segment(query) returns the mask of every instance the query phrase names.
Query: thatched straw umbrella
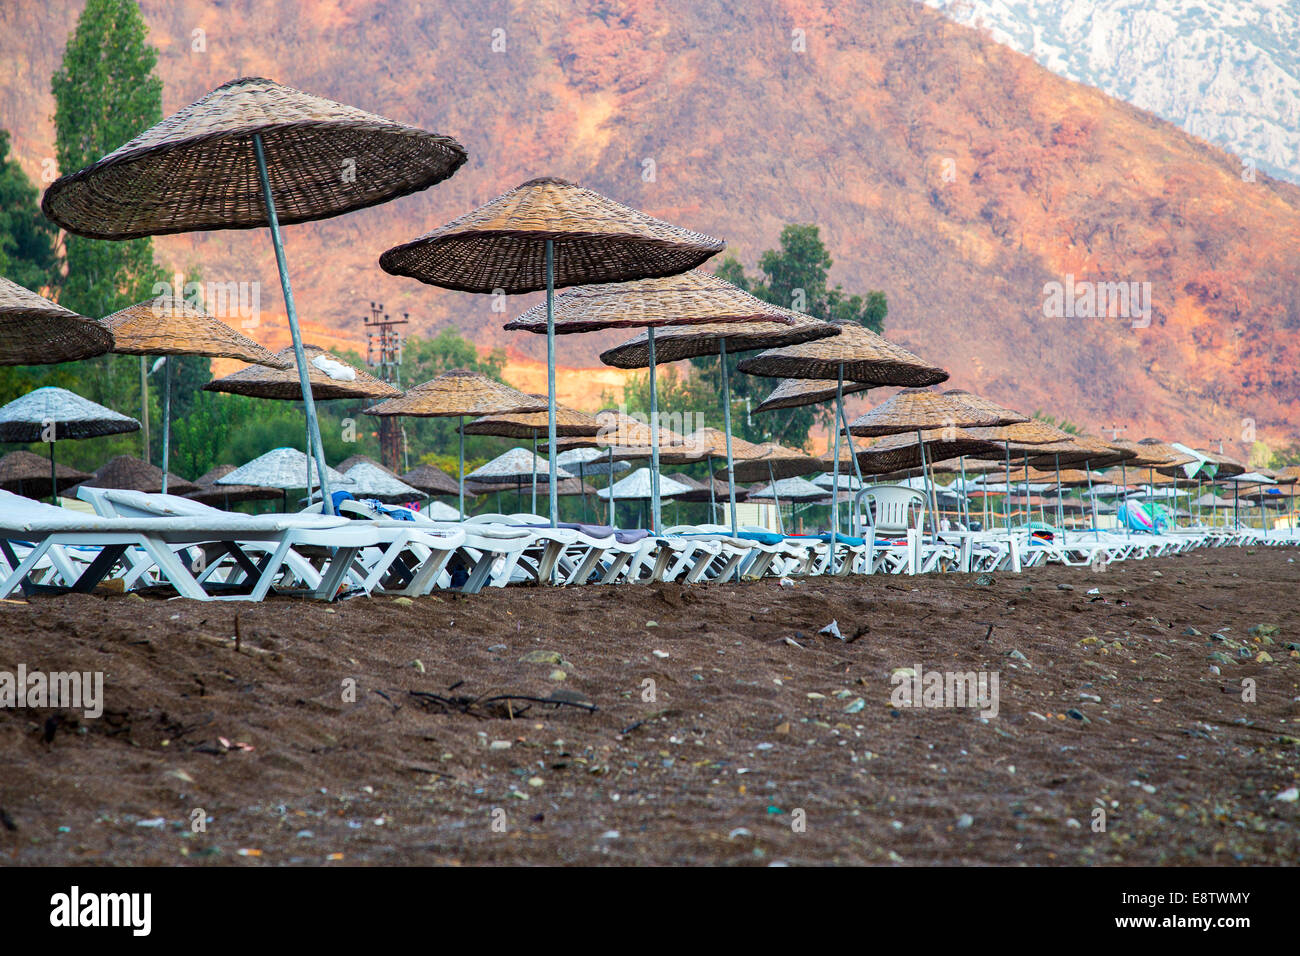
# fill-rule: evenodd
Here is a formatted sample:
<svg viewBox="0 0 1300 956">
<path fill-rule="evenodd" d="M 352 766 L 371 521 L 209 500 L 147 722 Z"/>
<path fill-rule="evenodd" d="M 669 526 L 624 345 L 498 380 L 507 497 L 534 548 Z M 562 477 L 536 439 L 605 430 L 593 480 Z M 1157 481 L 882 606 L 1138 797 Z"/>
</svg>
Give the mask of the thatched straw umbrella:
<svg viewBox="0 0 1300 956">
<path fill-rule="evenodd" d="M 653 476 L 649 468 L 643 467 L 634 471 L 623 479 L 597 491 L 597 496 L 609 500 L 612 508 L 615 501 L 638 501 L 641 505 L 642 517 L 644 520 L 646 507 L 657 493 L 661 499 L 670 499 L 689 494 L 696 489 L 691 486 L 663 475 Z"/>
<path fill-rule="evenodd" d="M 553 502 L 559 497 L 558 481 L 577 477 L 532 452 L 522 448 L 513 448 L 469 473 L 468 479 L 483 485 L 515 484 L 518 496 L 522 499 L 522 487 L 525 479 L 535 483 L 539 481 L 550 484 L 550 475 L 555 474 L 558 486 L 551 488 Z"/>
<path fill-rule="evenodd" d="M 916 450 L 923 470 L 926 466 L 926 430 L 937 429 L 941 439 L 946 434 L 950 437 L 965 437 L 955 433 L 967 427 L 997 425 L 1004 417 L 997 409 L 981 409 L 961 396 L 946 396 L 927 389 L 905 389 L 886 402 L 868 411 L 846 429 L 851 434 L 866 437 L 878 437 L 913 432 L 917 435 Z M 938 533 L 938 509 L 931 480 L 929 504 L 933 532 Z M 892 471 L 905 465 L 882 467 L 880 471 Z M 968 453 L 965 449 L 954 455 L 944 455 L 949 458 Z"/>
<path fill-rule="evenodd" d="M 646 327 L 639 336 L 601 354 L 602 362 L 619 368 L 649 368 L 651 425 L 658 424 L 657 362 L 683 360 L 709 355 L 720 355 L 725 436 L 731 436 L 731 410 L 728 354 L 806 342 L 839 334 L 837 327 L 762 301 L 715 275 L 696 271 L 669 279 L 651 280 L 575 291 L 562 311 L 565 326 L 596 328 L 635 324 Z M 660 463 L 656 450 L 652 448 L 651 474 L 656 477 Z M 736 533 L 735 494 L 730 495 L 732 530 Z M 511 326 L 523 327 L 523 317 Z M 659 506 L 652 508 L 658 521 Z"/>
<path fill-rule="evenodd" d="M 264 347 L 175 295 L 164 295 L 129 307 L 104 318 L 103 323 L 112 330 L 114 337 L 113 353 L 146 356 L 164 356 L 163 424 L 162 468 L 164 493 L 168 492 L 168 471 L 170 454 L 170 409 L 172 386 L 171 355 L 188 355 L 227 358 L 278 369 L 292 368 L 292 356 L 274 355 Z M 142 392 L 142 405 L 147 397 Z"/>
<path fill-rule="evenodd" d="M 374 462 L 362 461 L 340 471 L 355 484 L 348 489 L 356 498 L 370 498 L 385 502 L 408 502 L 421 497 L 419 490 L 399 479 L 388 470 Z"/>
<path fill-rule="evenodd" d="M 929 386 L 946 380 L 949 376 L 945 370 L 928 364 L 914 354 L 856 323 L 842 323 L 840 336 L 767 351 L 740 363 L 739 368 L 745 373 L 781 378 L 834 380 L 836 384 L 835 405 L 833 412 L 833 472 L 838 475 L 840 439 L 848 424 L 843 405 L 843 386 L 845 380 L 876 386 Z M 832 506 L 832 554 L 830 570 L 834 573 L 835 536 L 838 532 L 839 508 L 837 499 Z"/>
<path fill-rule="evenodd" d="M 34 485 L 43 485 L 49 476 L 49 461 L 34 453 L 26 450 L 16 450 L 0 457 L 0 488 L 24 496 L 24 484 L 30 489 Z M 55 485 L 56 493 L 90 478 L 89 474 L 59 463 L 55 469 Z M 25 497 L 35 497 L 29 494 Z"/>
<path fill-rule="evenodd" d="M 405 483 L 418 489 L 427 496 L 456 496 L 459 492 L 459 485 L 457 480 L 442 470 L 430 464 L 422 464 L 399 476 Z"/>
<path fill-rule="evenodd" d="M 328 475 L 280 230 L 282 211 L 285 224 L 325 219 L 425 189 L 450 177 L 468 158 L 463 147 L 454 140 L 259 78 L 241 78 L 224 84 L 91 165 L 56 181 L 46 192 L 41 205 L 46 216 L 69 231 L 89 238 L 119 240 L 182 232 L 269 227 L 283 291 L 309 437 L 321 473 Z M 326 514 L 333 508 L 327 487 L 324 494 Z"/>
<path fill-rule="evenodd" d="M 51 364 L 88 358 L 107 353 L 113 346 L 113 333 L 96 320 L 75 313 L 5 278 L 0 277 L 0 366 Z"/>
<path fill-rule="evenodd" d="M 217 465 L 195 480 L 198 490 L 190 493 L 185 497 L 210 505 L 220 505 L 228 511 L 231 504 L 242 501 L 263 500 L 270 500 L 282 497 L 280 489 L 262 486 L 246 485 L 216 485 L 217 479 L 224 477 L 235 470 L 235 466 L 229 464 Z"/>
<path fill-rule="evenodd" d="M 533 453 L 536 454 L 538 436 L 549 432 L 549 414 L 545 412 L 505 413 L 480 417 L 463 428 L 467 434 L 482 435 L 531 440 Z M 595 437 L 602 427 L 594 415 L 557 405 L 555 411 L 555 425 L 557 437 Z M 537 481 L 535 475 L 531 485 L 532 500 L 531 509 L 536 514 Z M 546 396 L 531 394 L 532 398 L 545 403 Z M 557 489 L 556 495 L 563 494 L 562 490 Z"/>
<path fill-rule="evenodd" d="M 319 479 L 319 473 L 312 475 L 318 466 L 317 459 L 293 448 L 279 448 L 272 450 L 216 479 L 213 484 L 214 488 L 249 485 L 279 489 L 282 494 L 284 512 L 288 510 L 288 490 L 300 488 L 312 489 L 314 477 Z M 325 500 L 330 485 L 345 489 L 354 483 L 343 474 L 326 466 L 324 481 L 316 480 L 315 485 L 322 489 L 324 513 L 333 513 L 333 500 Z"/>
<path fill-rule="evenodd" d="M 548 177 L 531 180 L 446 225 L 386 252 L 380 258 L 381 267 L 392 274 L 409 276 L 434 285 L 467 292 L 516 294 L 546 290 L 544 330 L 547 336 L 548 402 L 549 423 L 555 421 L 555 289 L 565 287 L 673 276 L 691 270 L 726 247 L 723 241 L 676 227 L 566 180 Z M 557 519 L 556 477 L 550 479 L 553 527 Z M 548 445 L 554 447 L 557 433 L 548 424 Z"/>
<path fill-rule="evenodd" d="M 28 442 L 43 441 L 49 443 L 49 451 L 52 503 L 57 504 L 58 493 L 54 446 L 57 440 L 91 438 L 134 431 L 140 428 L 139 422 L 61 388 L 47 386 L 33 390 L 0 408 L 0 442 Z"/>
<path fill-rule="evenodd" d="M 754 413 L 792 408 L 834 400 L 841 388 L 844 396 L 869 390 L 873 384 L 847 381 L 841 386 L 820 379 L 783 379 L 768 396 L 753 409 Z"/>
<path fill-rule="evenodd" d="M 481 373 L 463 369 L 453 369 L 412 388 L 402 395 L 363 410 L 365 414 L 378 416 L 449 417 L 459 418 L 459 479 L 458 492 L 461 521 L 464 517 L 464 483 L 465 479 L 464 452 L 464 418 L 511 412 L 536 412 L 545 409 L 544 403 L 501 382 L 496 381 Z"/>
<path fill-rule="evenodd" d="M 111 459 L 94 472 L 92 476 L 80 484 L 88 487 L 130 490 L 153 494 L 162 491 L 164 486 L 164 475 L 160 468 L 133 456 L 119 455 Z M 199 485 L 172 474 L 167 485 L 172 489 L 172 493 L 183 496 L 199 490 Z"/>
<path fill-rule="evenodd" d="M 331 353 L 315 345 L 301 343 L 301 351 L 306 361 L 308 385 L 312 399 L 321 401 L 339 399 L 380 399 L 401 395 L 399 390 L 362 369 L 349 365 Z M 300 371 L 293 363 L 294 352 L 291 346 L 274 355 L 274 359 L 282 366 L 252 365 L 204 385 L 203 390 L 267 399 L 294 401 L 301 400 L 302 388 Z M 307 453 L 311 455 L 312 434 L 306 434 Z M 328 501 L 324 514 L 332 513 L 333 503 Z M 312 485 L 297 485 L 306 488 L 310 497 Z M 325 474 L 327 480 L 333 472 L 327 467 Z M 323 450 L 317 457 L 323 461 Z"/>
</svg>

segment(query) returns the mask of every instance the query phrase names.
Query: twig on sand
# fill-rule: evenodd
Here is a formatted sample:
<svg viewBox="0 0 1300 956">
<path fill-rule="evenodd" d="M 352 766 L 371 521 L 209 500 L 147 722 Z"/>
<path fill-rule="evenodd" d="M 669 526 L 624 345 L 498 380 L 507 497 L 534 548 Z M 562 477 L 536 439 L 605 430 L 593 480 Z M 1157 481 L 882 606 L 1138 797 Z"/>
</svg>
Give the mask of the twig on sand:
<svg viewBox="0 0 1300 956">
<path fill-rule="evenodd" d="M 446 713 L 454 711 L 481 719 L 487 719 L 491 716 L 475 712 L 475 708 L 494 703 L 504 703 L 507 715 L 511 719 L 522 714 L 523 710 L 516 711 L 512 705 L 515 700 L 546 705 L 573 707 L 591 713 L 597 710 L 596 705 L 559 698 L 544 698 L 520 694 L 499 694 L 488 697 L 480 696 L 476 697 L 466 696 L 448 697 L 433 692 L 409 689 L 408 694 L 418 699 L 439 705 Z"/>
</svg>

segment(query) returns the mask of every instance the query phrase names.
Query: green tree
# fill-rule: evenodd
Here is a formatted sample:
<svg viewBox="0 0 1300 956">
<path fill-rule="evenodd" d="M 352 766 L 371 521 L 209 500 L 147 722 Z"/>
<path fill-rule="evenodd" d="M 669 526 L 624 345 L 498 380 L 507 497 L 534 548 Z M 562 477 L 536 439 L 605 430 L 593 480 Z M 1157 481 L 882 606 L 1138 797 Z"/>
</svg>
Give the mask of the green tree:
<svg viewBox="0 0 1300 956">
<path fill-rule="evenodd" d="M 161 120 L 161 81 L 154 73 L 158 54 L 147 42 L 147 27 L 135 0 L 88 0 L 68 41 L 60 69 L 51 78 L 55 101 L 56 156 L 61 172 L 70 173 L 95 162 Z M 168 278 L 154 260 L 151 240 L 112 241 L 94 240 L 68 234 L 64 240 L 66 269 L 59 301 L 68 308 L 98 318 L 150 297 L 156 284 Z M 79 390 L 94 401 L 139 416 L 140 401 L 139 358 L 109 355 L 78 364 Z M 140 435 L 130 435 L 108 442 L 114 447 L 101 449 L 99 454 L 140 453 Z M 157 405 L 156 396 L 148 400 L 152 409 Z"/>
<path fill-rule="evenodd" d="M 37 291 L 55 284 L 58 279 L 58 261 L 55 250 L 57 230 L 40 212 L 38 192 L 16 161 L 9 157 L 10 138 L 8 131 L 0 129 L 0 274 L 21 286 Z"/>
</svg>

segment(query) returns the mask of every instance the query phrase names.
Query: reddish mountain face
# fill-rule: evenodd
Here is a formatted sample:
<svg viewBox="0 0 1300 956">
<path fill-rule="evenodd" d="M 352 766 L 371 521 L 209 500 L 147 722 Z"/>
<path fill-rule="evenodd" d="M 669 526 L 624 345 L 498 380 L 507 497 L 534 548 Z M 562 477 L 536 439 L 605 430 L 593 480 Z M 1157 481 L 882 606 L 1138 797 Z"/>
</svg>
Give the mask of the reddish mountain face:
<svg viewBox="0 0 1300 956">
<path fill-rule="evenodd" d="M 1068 81 L 909 0 L 754 2 L 542 2 L 299 0 L 144 0 L 170 113 L 235 75 L 260 75 L 460 138 L 471 160 L 453 179 L 427 192 L 328 222 L 288 228 L 287 243 L 299 306 L 314 337 L 358 341 L 365 305 L 374 298 L 428 330 L 453 322 L 483 346 L 508 345 L 524 359 L 542 356 L 540 340 L 499 328 L 536 298 L 511 299 L 506 318 L 484 297 L 442 291 L 380 272 L 378 254 L 529 178 L 547 173 L 574 179 L 662 218 L 726 239 L 750 266 L 787 222 L 818 222 L 836 259 L 831 275 L 850 289 L 883 288 L 891 299 L 887 335 L 953 371 L 953 383 L 1030 412 L 1040 409 L 1088 426 L 1127 425 L 1129 437 L 1238 439 L 1251 424 L 1270 443 L 1296 440 L 1295 403 L 1300 390 L 1299 189 L 1266 178 L 1243 181 L 1240 162 L 1135 108 Z M 15 134 L 15 151 L 34 178 L 53 151 L 49 82 L 80 4 L 53 2 L 0 7 L 0 121 Z M 269 240 L 257 232 L 218 232 L 158 240 L 160 255 L 172 266 L 200 266 L 205 280 L 262 282 L 263 322 L 253 333 L 276 345 L 284 336 Z M 568 336 L 559 344 L 562 364 L 589 367 L 618 334 Z M 1093 318 L 1097 294 L 1116 296 L 1129 291 L 1128 316 Z M 561 374 L 569 397 L 583 395 L 581 374 Z"/>
</svg>

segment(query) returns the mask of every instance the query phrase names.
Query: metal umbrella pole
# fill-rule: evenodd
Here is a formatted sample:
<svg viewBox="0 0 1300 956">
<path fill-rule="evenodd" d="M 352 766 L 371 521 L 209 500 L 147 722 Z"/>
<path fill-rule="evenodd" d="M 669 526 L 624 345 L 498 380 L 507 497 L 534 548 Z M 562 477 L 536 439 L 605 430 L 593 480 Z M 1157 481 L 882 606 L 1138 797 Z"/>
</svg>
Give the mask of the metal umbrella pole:
<svg viewBox="0 0 1300 956">
<path fill-rule="evenodd" d="M 939 531 L 937 502 L 932 481 L 927 478 L 929 472 L 922 431 L 917 429 L 918 445 L 920 451 L 923 482 L 928 486 L 928 497 L 930 512 L 930 521 L 932 532 L 937 538 Z"/>
<path fill-rule="evenodd" d="M 720 338 L 720 362 L 724 399 L 724 428 L 727 462 L 729 510 L 732 534 L 737 535 L 737 512 L 735 490 L 734 461 L 732 447 L 729 371 L 727 363 L 726 338 Z M 709 477 L 712 501 L 712 475 L 711 464 Z M 653 344 L 651 344 L 651 359 L 653 368 Z M 651 331 L 650 343 L 653 343 L 653 328 Z"/>
<path fill-rule="evenodd" d="M 1099 533 L 1097 525 L 1098 518 L 1097 517 L 1096 502 L 1091 479 L 1091 463 L 1088 459 L 1085 463 L 1085 473 L 1087 478 L 1088 490 L 1088 495 L 1090 503 L 1094 540 L 1099 540 Z"/>
<path fill-rule="evenodd" d="M 607 489 L 609 493 L 609 522 L 611 527 L 616 527 L 615 516 L 615 498 L 613 490 L 614 480 L 613 481 L 614 469 L 614 453 L 612 444 L 609 448 L 609 467 Z"/>
<path fill-rule="evenodd" d="M 532 437 L 532 450 L 533 460 L 531 464 L 531 514 L 537 515 L 536 503 L 537 505 L 537 482 L 536 459 L 537 434 L 534 429 Z M 551 445 L 551 457 L 553 458 L 555 454 L 555 449 Z"/>
<path fill-rule="evenodd" d="M 579 488 L 581 496 L 582 506 L 582 517 L 583 523 L 586 523 L 587 515 L 587 498 L 585 490 L 584 464 L 581 460 L 578 461 L 580 485 Z M 554 450 L 551 454 L 554 455 Z"/>
<path fill-rule="evenodd" d="M 838 501 L 837 496 L 838 488 L 840 437 L 841 431 L 837 421 L 834 428 L 833 455 L 833 471 L 831 515 L 831 532 L 829 563 L 829 569 L 832 576 L 836 574 L 836 557 L 838 522 Z M 843 388 L 843 370 L 841 365 L 838 372 L 836 398 L 837 407 L 842 402 Z"/>
<path fill-rule="evenodd" d="M 710 523 L 719 523 L 716 507 L 715 493 L 713 477 L 712 460 L 712 454 L 706 455 L 706 465 L 709 485 Z"/>
<path fill-rule="evenodd" d="M 1058 451 L 1055 456 L 1056 475 L 1057 509 L 1057 518 L 1061 531 L 1063 545 L 1066 541 L 1066 531 L 1064 523 L 1064 518 L 1062 498 L 1061 471 L 1060 468 L 1059 453 Z"/>
<path fill-rule="evenodd" d="M 264 149 L 260 133 L 254 133 L 253 140 L 256 161 L 284 298 L 294 352 L 306 413 L 308 427 L 318 467 L 322 496 L 322 514 L 333 514 L 333 504 L 329 491 L 323 447 L 293 295 L 280 230 L 279 222 L 269 181 Z M 309 458 L 313 453 L 313 448 L 308 448 Z"/>
<path fill-rule="evenodd" d="M 463 521 L 465 517 L 464 496 L 465 467 L 464 456 L 465 435 L 464 430 L 464 416 L 459 416 L 458 432 L 459 436 L 459 460 L 458 493 L 460 520 Z"/>
<path fill-rule="evenodd" d="M 1121 460 L 1121 484 L 1120 497 L 1123 503 L 1124 513 L 1124 524 L 1126 531 L 1126 538 L 1131 538 L 1131 515 L 1128 508 L 1127 481 L 1126 474 L 1126 463 Z"/>
<path fill-rule="evenodd" d="M 774 502 L 778 524 L 778 533 L 784 534 L 783 520 L 780 507 L 779 495 L 776 488 L 774 473 L 770 458 L 768 464 L 770 485 Z M 833 501 L 835 494 L 833 491 Z"/>
<path fill-rule="evenodd" d="M 651 448 L 651 521 L 653 530 L 658 533 L 661 527 L 660 516 L 661 503 L 659 493 L 659 469 L 660 465 L 655 343 L 655 328 L 651 326 L 647 328 L 648 347 L 650 408 Z"/>
<path fill-rule="evenodd" d="M 172 382 L 171 356 L 164 356 L 164 386 L 163 421 L 162 472 L 161 490 L 163 494 L 168 493 L 168 484 L 170 441 L 170 413 Z"/>
<path fill-rule="evenodd" d="M 58 505 L 58 497 L 55 458 L 55 442 L 50 440 L 49 445 L 50 473 L 51 479 L 51 503 L 56 506 Z"/>
<path fill-rule="evenodd" d="M 552 528 L 557 527 L 558 510 L 557 466 L 555 453 L 557 440 L 556 413 L 556 397 L 554 299 L 554 240 L 548 238 L 545 244 L 547 289 L 546 288 L 548 380 L 548 447 L 551 451 L 549 465 L 549 485 L 550 523 Z"/>
<path fill-rule="evenodd" d="M 1004 508 L 1004 519 L 1005 529 L 1009 535 L 1011 530 L 1010 509 L 1010 483 L 1011 479 L 1009 449 L 1009 442 L 1004 442 L 1005 460 Z"/>
<path fill-rule="evenodd" d="M 860 490 L 864 483 L 859 463 L 856 456 L 856 450 L 852 434 L 849 429 L 846 413 L 841 399 L 838 403 L 838 411 L 839 421 L 844 431 L 849 450 L 854 473 L 859 486 L 856 490 Z M 857 536 L 858 520 L 857 501 L 856 497 L 850 497 L 851 505 L 851 515 L 850 532 Z M 838 497 L 838 487 L 835 491 Z"/>
</svg>

